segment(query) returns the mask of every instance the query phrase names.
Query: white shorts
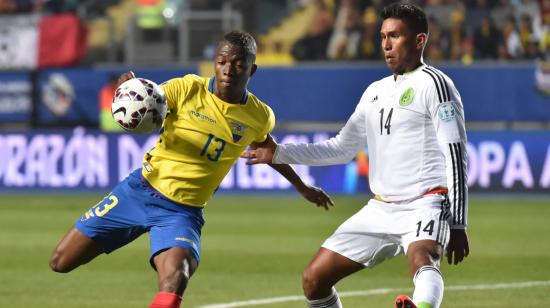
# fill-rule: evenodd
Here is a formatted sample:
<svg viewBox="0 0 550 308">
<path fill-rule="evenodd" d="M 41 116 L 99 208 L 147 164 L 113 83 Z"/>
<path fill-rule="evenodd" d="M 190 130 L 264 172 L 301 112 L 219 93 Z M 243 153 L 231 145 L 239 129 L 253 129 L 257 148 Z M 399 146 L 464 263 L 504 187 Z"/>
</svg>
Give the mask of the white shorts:
<svg viewBox="0 0 550 308">
<path fill-rule="evenodd" d="M 413 242 L 420 240 L 434 240 L 445 248 L 449 239 L 449 226 L 447 219 L 450 215 L 445 194 L 432 194 L 407 202 L 399 202 L 389 203 L 372 199 L 358 212 L 348 219 L 323 243 L 323 247 L 346 257 L 367 267 L 372 267 L 403 252 L 406 254 L 408 246 Z"/>
</svg>

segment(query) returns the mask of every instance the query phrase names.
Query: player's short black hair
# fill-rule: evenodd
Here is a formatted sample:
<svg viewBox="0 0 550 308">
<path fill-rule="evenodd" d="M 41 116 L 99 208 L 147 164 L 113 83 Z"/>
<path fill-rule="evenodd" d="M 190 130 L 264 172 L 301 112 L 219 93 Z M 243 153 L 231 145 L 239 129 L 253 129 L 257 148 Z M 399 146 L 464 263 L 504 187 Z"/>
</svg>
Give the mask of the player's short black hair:
<svg viewBox="0 0 550 308">
<path fill-rule="evenodd" d="M 257 47 L 256 42 L 252 35 L 246 32 L 242 31 L 232 31 L 226 34 L 225 34 L 222 41 L 225 41 L 233 45 L 241 47 L 244 52 L 245 52 L 247 57 L 252 57 L 255 59 L 257 51 Z"/>
<path fill-rule="evenodd" d="M 423 10 L 415 5 L 408 3 L 393 3 L 383 8 L 380 17 L 384 20 L 389 18 L 393 18 L 402 20 L 416 33 L 414 34 L 424 33 L 428 34 L 428 24 L 426 15 Z"/>
</svg>

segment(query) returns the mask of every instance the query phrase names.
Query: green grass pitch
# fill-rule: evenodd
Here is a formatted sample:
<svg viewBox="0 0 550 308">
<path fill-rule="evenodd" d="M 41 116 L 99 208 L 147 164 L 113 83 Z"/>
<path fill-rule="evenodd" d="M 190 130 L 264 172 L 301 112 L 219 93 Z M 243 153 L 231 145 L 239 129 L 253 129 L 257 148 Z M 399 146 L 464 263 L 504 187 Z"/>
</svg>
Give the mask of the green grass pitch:
<svg viewBox="0 0 550 308">
<path fill-rule="evenodd" d="M 215 197 L 205 209 L 206 225 L 203 231 L 203 259 L 198 271 L 192 279 L 186 293 L 183 307 L 200 307 L 209 305 L 288 296 L 298 296 L 293 300 L 256 306 L 221 305 L 217 307 L 306 307 L 301 299 L 301 272 L 324 239 L 332 233 L 336 227 L 365 203 L 367 198 L 335 197 L 336 207 L 329 212 L 316 208 L 297 197 L 264 195 L 238 197 L 222 195 Z M 60 238 L 81 214 L 100 199 L 100 195 L 29 195 L 25 196 L 1 195 L 0 200 L 0 308 L 101 307 L 147 307 L 156 293 L 156 276 L 148 264 L 149 245 L 147 235 L 108 256 L 103 256 L 69 274 L 57 274 L 49 270 L 48 261 L 52 249 Z M 443 270 L 447 289 L 442 307 L 454 308 L 465 307 L 547 307 L 550 303 L 550 199 L 502 198 L 496 199 L 471 197 L 470 206 L 470 225 L 471 255 L 459 266 L 444 265 Z M 371 270 L 365 270 L 346 279 L 337 285 L 339 292 L 351 295 L 341 297 L 345 307 L 393 307 L 392 300 L 400 292 L 410 293 L 413 284 L 408 276 L 404 257 L 400 256 Z M 534 281 L 540 283 L 532 285 L 520 284 Z"/>
</svg>

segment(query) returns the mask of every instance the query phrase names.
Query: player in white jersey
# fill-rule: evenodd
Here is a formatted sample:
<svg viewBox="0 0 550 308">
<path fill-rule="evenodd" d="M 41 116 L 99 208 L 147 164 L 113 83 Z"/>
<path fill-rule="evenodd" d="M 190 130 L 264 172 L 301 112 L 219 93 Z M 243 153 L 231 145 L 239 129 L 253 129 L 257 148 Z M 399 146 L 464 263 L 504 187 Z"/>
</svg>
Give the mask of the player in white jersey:
<svg viewBox="0 0 550 308">
<path fill-rule="evenodd" d="M 285 163 L 315 165 L 348 163 L 363 147 L 368 146 L 369 158 L 369 185 L 375 196 L 368 204 L 342 224 L 323 244 L 303 273 L 303 288 L 309 307 L 337 308 L 342 307 L 334 286 L 341 279 L 366 267 L 372 267 L 389 258 L 405 253 L 415 288 L 412 300 L 406 296 L 398 296 L 395 307 L 440 307 L 444 286 L 439 266 L 445 250 L 449 263 L 459 264 L 470 252 L 466 230 L 467 210 L 466 137 L 462 101 L 451 79 L 440 71 L 422 62 L 422 54 L 428 38 L 428 26 L 424 12 L 412 4 L 393 4 L 382 10 L 381 43 L 387 65 L 394 74 L 371 84 L 364 93 L 355 111 L 337 136 L 326 141 L 312 144 L 274 144 L 245 153 L 241 156 L 249 159 L 248 164 L 265 163 Z"/>
</svg>

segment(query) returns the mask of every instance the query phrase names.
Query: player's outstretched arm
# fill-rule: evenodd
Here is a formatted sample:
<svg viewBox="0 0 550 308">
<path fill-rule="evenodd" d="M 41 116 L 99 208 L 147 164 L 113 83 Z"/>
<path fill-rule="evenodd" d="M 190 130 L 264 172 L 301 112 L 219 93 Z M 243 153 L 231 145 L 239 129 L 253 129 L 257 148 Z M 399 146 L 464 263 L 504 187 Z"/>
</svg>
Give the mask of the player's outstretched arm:
<svg viewBox="0 0 550 308">
<path fill-rule="evenodd" d="M 240 157 L 248 159 L 246 163 L 248 165 L 260 164 L 262 163 L 267 164 L 271 164 L 273 159 L 274 154 L 277 147 L 277 145 L 269 133 L 265 141 L 261 143 L 252 143 L 249 150 L 242 153 Z"/>
<path fill-rule="evenodd" d="M 268 164 L 286 178 L 305 199 L 315 204 L 319 207 L 322 207 L 328 210 L 334 204 L 330 197 L 320 188 L 306 184 L 302 180 L 291 166 L 286 164 L 271 164 L 274 153 L 277 145 L 271 136 L 268 134 L 267 139 L 261 143 L 253 143 L 250 145 L 251 150 L 242 154 L 241 157 L 251 159 L 246 163 L 251 165 L 253 164 L 266 163 Z"/>
<path fill-rule="evenodd" d="M 463 261 L 465 257 L 469 256 L 469 246 L 468 237 L 465 229 L 450 229 L 450 238 L 446 253 L 447 259 L 449 264 L 457 264 Z"/>
</svg>

